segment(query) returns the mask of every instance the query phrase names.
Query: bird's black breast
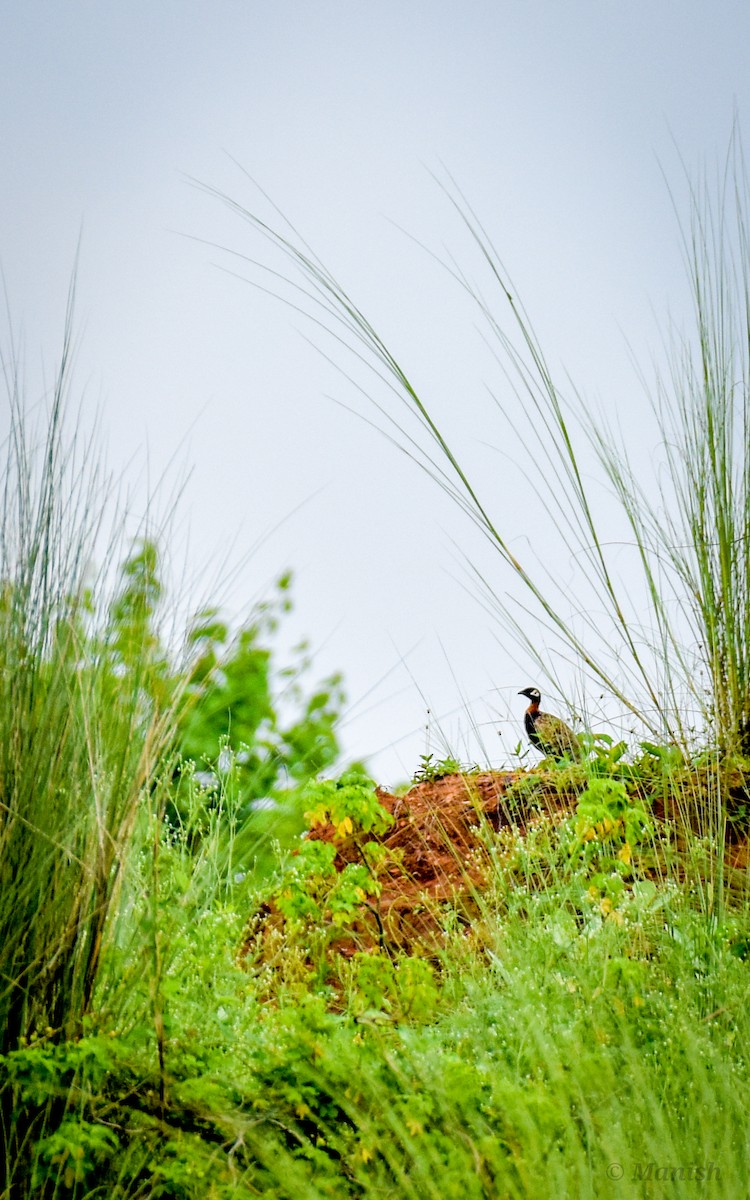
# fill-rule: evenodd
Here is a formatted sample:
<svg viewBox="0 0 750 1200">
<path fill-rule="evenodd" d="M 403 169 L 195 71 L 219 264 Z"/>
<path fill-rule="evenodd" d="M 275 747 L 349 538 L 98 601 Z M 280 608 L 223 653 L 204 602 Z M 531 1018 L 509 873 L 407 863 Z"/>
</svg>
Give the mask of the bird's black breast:
<svg viewBox="0 0 750 1200">
<path fill-rule="evenodd" d="M 542 743 L 539 735 L 536 729 L 536 725 L 535 714 L 526 711 L 524 719 L 525 730 L 531 744 L 538 748 L 542 748 Z"/>
</svg>

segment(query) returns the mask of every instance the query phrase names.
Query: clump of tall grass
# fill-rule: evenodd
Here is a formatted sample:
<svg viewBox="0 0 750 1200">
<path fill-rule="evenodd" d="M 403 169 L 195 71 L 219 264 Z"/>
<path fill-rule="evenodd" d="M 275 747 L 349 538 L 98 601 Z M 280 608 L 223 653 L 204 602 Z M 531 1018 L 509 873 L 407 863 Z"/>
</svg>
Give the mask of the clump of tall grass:
<svg viewBox="0 0 750 1200">
<path fill-rule="evenodd" d="M 70 347 L 70 311 L 63 350 L 48 409 L 36 420 L 26 407 L 15 359 L 5 364 L 10 419 L 2 473 L 3 510 L 0 519 L 0 1055 L 24 1045 L 61 1042 L 80 1036 L 92 1007 L 97 978 L 140 810 L 159 807 L 157 773 L 173 734 L 173 697 L 160 704 L 145 685 L 151 666 L 147 622 L 125 621 L 116 596 L 108 606 L 102 599 L 113 558 L 122 544 L 123 526 L 118 517 L 107 527 L 111 482 L 96 466 L 97 457 L 79 429 L 69 434 L 66 424 Z M 0 1079 L 4 1160 L 11 1165 L 30 1131 L 22 1123 L 33 1115 L 34 1105 L 13 1108 L 18 1095 Z M 126 623 L 131 640 L 124 654 L 122 636 Z"/>
<path fill-rule="evenodd" d="M 473 567 L 477 590 L 524 649 L 542 677 L 557 681 L 550 663 L 550 645 L 634 719 L 642 735 L 689 750 L 711 742 L 723 755 L 750 755 L 750 253 L 747 231 L 748 191 L 736 136 L 717 194 L 692 191 L 685 247 L 695 313 L 693 337 L 675 340 L 671 376 L 657 380 L 654 410 L 665 471 L 643 483 L 616 430 L 610 430 L 579 397 L 565 399 L 486 229 L 452 181 L 444 190 L 469 237 L 486 279 L 475 285 L 453 256 L 444 265 L 478 313 L 502 379 L 494 394 L 505 434 L 514 429 L 527 453 L 526 475 L 576 574 L 564 586 L 530 554 L 526 559 L 511 546 L 521 530 L 504 528 L 482 498 L 410 377 L 363 312 L 293 227 L 280 218 L 271 224 L 226 195 L 212 192 L 264 237 L 281 257 L 281 266 L 249 261 L 267 290 L 310 318 L 319 336 L 333 339 L 332 357 L 357 392 L 372 398 L 400 443 L 480 529 L 522 588 L 526 618 L 505 595 L 504 585 L 491 582 Z M 586 472 L 592 451 L 602 467 L 604 483 L 617 502 L 632 556 L 624 570 Z M 390 404 L 404 404 L 421 429 L 414 434 Z"/>
</svg>

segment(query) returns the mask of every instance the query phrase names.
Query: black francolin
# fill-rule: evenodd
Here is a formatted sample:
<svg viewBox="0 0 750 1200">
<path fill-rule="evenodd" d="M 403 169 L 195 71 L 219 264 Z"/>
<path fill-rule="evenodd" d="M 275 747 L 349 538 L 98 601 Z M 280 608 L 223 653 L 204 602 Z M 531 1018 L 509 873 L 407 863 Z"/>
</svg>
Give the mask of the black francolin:
<svg viewBox="0 0 750 1200">
<path fill-rule="evenodd" d="M 541 694 L 536 687 L 528 687 L 517 693 L 528 698 L 530 703 L 525 713 L 524 724 L 526 733 L 531 743 L 544 754 L 559 759 L 564 757 L 579 758 L 581 754 L 581 747 L 579 739 L 572 729 L 560 718 L 540 710 Z"/>
</svg>

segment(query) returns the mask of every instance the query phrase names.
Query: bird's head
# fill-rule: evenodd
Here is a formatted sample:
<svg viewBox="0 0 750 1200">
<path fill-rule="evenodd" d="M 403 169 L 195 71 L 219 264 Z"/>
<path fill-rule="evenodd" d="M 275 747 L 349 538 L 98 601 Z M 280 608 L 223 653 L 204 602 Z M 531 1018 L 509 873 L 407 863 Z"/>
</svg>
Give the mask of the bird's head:
<svg viewBox="0 0 750 1200">
<path fill-rule="evenodd" d="M 540 702 L 541 698 L 540 691 L 534 687 L 529 687 L 519 691 L 518 694 L 526 697 L 530 700 L 532 704 Z"/>
</svg>

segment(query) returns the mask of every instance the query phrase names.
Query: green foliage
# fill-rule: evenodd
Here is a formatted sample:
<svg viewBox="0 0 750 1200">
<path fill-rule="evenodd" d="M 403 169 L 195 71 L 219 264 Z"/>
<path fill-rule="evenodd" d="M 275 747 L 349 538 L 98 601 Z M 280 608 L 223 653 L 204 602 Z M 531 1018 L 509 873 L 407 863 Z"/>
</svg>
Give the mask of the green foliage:
<svg viewBox="0 0 750 1200">
<path fill-rule="evenodd" d="M 335 848 L 331 843 L 315 842 L 305 842 L 290 860 L 275 894 L 275 899 L 280 911 L 291 921 L 301 921 L 309 918 L 315 921 L 321 920 L 323 915 L 324 899 L 331 891 L 338 874 L 334 866 Z"/>
<path fill-rule="evenodd" d="M 413 776 L 413 783 L 437 780 L 445 776 L 462 773 L 463 769 L 459 761 L 450 756 L 443 759 L 433 761 L 433 753 L 420 755 L 420 764 Z"/>
<path fill-rule="evenodd" d="M 188 636 L 193 653 L 178 730 L 177 746 L 188 782 L 172 797 L 172 820 L 185 821 L 191 803 L 185 794 L 190 785 L 190 766 L 198 772 L 204 788 L 203 805 L 211 806 L 219 795 L 229 797 L 238 822 L 248 822 L 262 829 L 269 819 L 254 814 L 253 803 L 262 800 L 272 812 L 274 800 L 283 818 L 291 800 L 295 816 L 293 831 L 301 829 L 301 811 L 292 791 L 331 765 L 339 755 L 335 728 L 344 696 L 339 675 L 329 677 L 308 694 L 303 690 L 303 679 L 310 665 L 305 646 L 298 648 L 297 662 L 281 670 L 275 668 L 269 643 L 289 609 L 291 577 L 287 574 L 278 581 L 276 597 L 257 606 L 248 621 L 234 637 L 213 608 L 200 613 Z"/>
<path fill-rule="evenodd" d="M 0 1060 L 3 1081 L 16 1089 L 22 1100 L 38 1104 L 67 1095 L 72 1087 L 93 1091 L 101 1087 L 107 1074 L 117 1063 L 117 1048 L 109 1039 L 90 1035 L 75 1042 L 59 1043 L 33 1037 L 28 1044 L 3 1056 Z"/>
<path fill-rule="evenodd" d="M 352 959 L 349 985 L 351 989 L 350 1008 L 357 1018 L 367 1023 L 377 1022 L 381 1019 L 424 1022 L 436 1018 L 439 996 L 434 967 L 423 959 L 406 954 L 393 959 L 378 952 L 356 952 Z"/>
<path fill-rule="evenodd" d="M 158 548 L 152 540 L 142 540 L 131 552 L 120 568 L 120 586 L 110 606 L 106 642 L 115 669 L 140 673 L 145 666 L 152 671 L 160 666 L 163 674 L 168 669 L 155 627 L 155 621 L 163 590 L 159 575 Z"/>
<path fill-rule="evenodd" d="M 379 800 L 373 783 L 358 770 L 349 770 L 338 780 L 322 780 L 311 784 L 303 791 L 303 801 L 310 806 L 305 815 L 309 828 L 331 824 L 336 839 L 353 838 L 361 861 L 346 863 L 340 871 L 335 867 L 336 847 L 332 842 L 306 838 L 288 859 L 270 894 L 275 906 L 291 925 L 286 937 L 292 937 L 295 929 L 308 930 L 312 926 L 316 927 L 318 947 L 321 952 L 344 931 L 350 930 L 372 911 L 372 900 L 377 899 L 382 889 L 379 873 L 383 869 L 386 857 L 383 846 L 372 840 L 364 841 L 361 835 L 384 833 L 393 820 Z"/>
<path fill-rule="evenodd" d="M 373 905 L 383 888 L 377 874 L 367 862 L 348 863 L 339 872 L 333 865 L 335 850 L 329 843 L 307 842 L 294 855 L 276 883 L 270 897 L 276 911 L 284 917 L 282 960 L 279 975 L 288 976 L 291 962 L 296 958 L 304 976 L 306 963 L 314 967 L 314 976 L 324 993 L 336 975 L 330 957 L 340 939 L 360 935 L 371 923 L 370 914 L 378 912 Z"/>
<path fill-rule="evenodd" d="M 71 1118 L 63 1121 L 57 1130 L 37 1143 L 35 1166 L 31 1184 L 40 1189 L 47 1180 L 68 1192 L 72 1192 L 76 1185 L 88 1182 L 96 1170 L 106 1164 L 121 1146 L 117 1134 L 101 1125 Z"/>
<path fill-rule="evenodd" d="M 271 643 L 285 615 L 291 611 L 291 574 L 280 577 L 273 598 L 256 605 L 247 623 L 234 635 L 215 609 L 204 609 L 193 621 L 187 637 L 188 666 L 172 662 L 159 633 L 159 610 L 163 596 L 158 549 L 154 541 L 140 541 L 120 567 L 118 589 L 110 605 L 106 627 L 99 636 L 90 631 L 83 645 L 104 666 L 103 681 L 112 707 L 129 697 L 143 719 L 166 704 L 174 706 L 171 741 L 161 769 L 174 773 L 166 814 L 173 829 L 186 834 L 196 847 L 219 815 L 234 838 L 242 840 L 246 871 L 259 861 L 269 863 L 270 839 L 287 842 L 303 827 L 297 789 L 335 761 L 339 751 L 335 729 L 344 696 L 339 675 L 331 676 L 308 692 L 303 685 L 311 664 L 305 644 L 296 648 L 296 662 L 282 669 L 275 666 Z"/>
<path fill-rule="evenodd" d="M 378 798 L 374 783 L 356 767 L 343 774 L 339 780 L 315 781 L 304 790 L 303 797 L 306 805 L 305 816 L 309 828 L 329 823 L 335 827 L 337 837 L 344 837 L 355 830 L 380 835 L 393 823 L 393 818 L 383 806 Z"/>
<path fill-rule="evenodd" d="M 588 845 L 619 847 L 617 858 L 626 865 L 631 862 L 635 847 L 646 837 L 653 836 L 653 824 L 643 806 L 632 799 L 621 781 L 604 778 L 593 778 L 578 800 L 576 824 L 576 842 L 574 852 Z"/>
<path fill-rule="evenodd" d="M 610 735 L 600 733 L 596 734 L 583 732 L 577 736 L 581 746 L 582 754 L 586 761 L 587 770 L 592 774 L 608 776 L 616 773 L 628 749 L 627 744 L 621 740 L 616 742 Z"/>
</svg>

